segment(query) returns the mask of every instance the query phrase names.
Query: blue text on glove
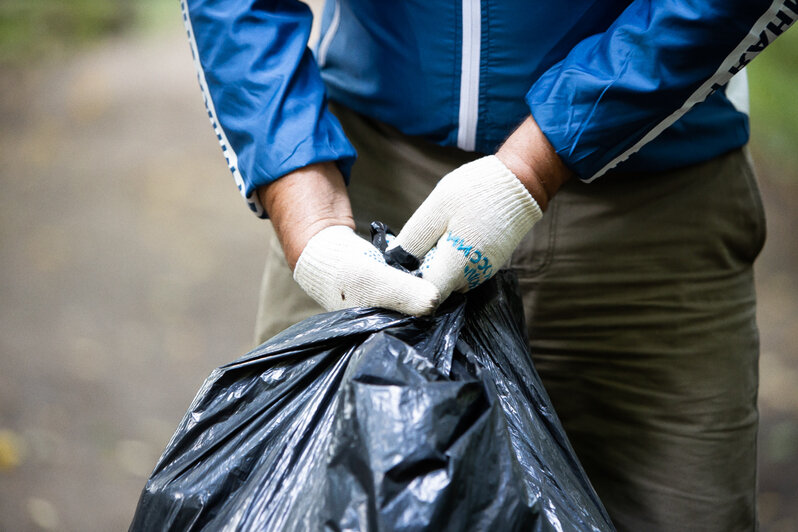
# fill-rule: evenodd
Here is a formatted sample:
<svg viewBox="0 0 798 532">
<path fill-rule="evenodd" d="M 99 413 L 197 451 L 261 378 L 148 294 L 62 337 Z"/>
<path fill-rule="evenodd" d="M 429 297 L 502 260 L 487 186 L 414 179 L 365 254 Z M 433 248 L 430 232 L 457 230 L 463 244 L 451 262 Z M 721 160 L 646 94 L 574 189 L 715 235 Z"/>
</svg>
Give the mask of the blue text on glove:
<svg viewBox="0 0 798 532">
<path fill-rule="evenodd" d="M 454 235 L 450 230 L 446 236 L 445 241 L 449 243 L 456 251 L 462 252 L 467 261 L 463 271 L 463 275 L 468 285 L 468 289 L 473 289 L 490 278 L 493 273 L 493 267 L 487 255 L 467 242 L 464 238 Z"/>
</svg>

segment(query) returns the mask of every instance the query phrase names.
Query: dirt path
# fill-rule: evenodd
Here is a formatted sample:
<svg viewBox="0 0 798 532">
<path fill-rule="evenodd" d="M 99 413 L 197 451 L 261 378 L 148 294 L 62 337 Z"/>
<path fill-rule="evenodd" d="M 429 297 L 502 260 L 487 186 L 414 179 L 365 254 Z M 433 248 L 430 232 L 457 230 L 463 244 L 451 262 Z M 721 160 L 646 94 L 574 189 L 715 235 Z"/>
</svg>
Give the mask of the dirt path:
<svg viewBox="0 0 798 532">
<path fill-rule="evenodd" d="M 123 39 L 63 63 L 0 76 L 0 154 L 3 189 L 0 203 L 0 530 L 126 530 L 145 479 L 203 378 L 216 366 L 242 354 L 249 346 L 263 252 L 260 245 L 260 225 L 240 201 L 205 116 L 182 29 L 150 40 Z M 764 191 L 770 217 L 770 239 L 758 270 L 763 341 L 762 377 L 762 516 L 765 530 L 794 530 L 798 525 L 796 478 L 798 474 L 798 364 L 796 360 L 798 251 L 792 231 L 796 226 L 797 190 L 765 182 Z"/>
<path fill-rule="evenodd" d="M 123 40 L 84 54 L 69 63 L 29 72 L 3 93 L 3 128 L 0 134 L 3 192 L 0 196 L 0 407 L 0 465 L 0 530 L 126 530 L 145 479 L 201 382 L 212 369 L 249 349 L 262 257 L 258 222 L 246 209 L 225 166 L 203 108 L 184 35 L 180 31 L 154 41 Z"/>
</svg>

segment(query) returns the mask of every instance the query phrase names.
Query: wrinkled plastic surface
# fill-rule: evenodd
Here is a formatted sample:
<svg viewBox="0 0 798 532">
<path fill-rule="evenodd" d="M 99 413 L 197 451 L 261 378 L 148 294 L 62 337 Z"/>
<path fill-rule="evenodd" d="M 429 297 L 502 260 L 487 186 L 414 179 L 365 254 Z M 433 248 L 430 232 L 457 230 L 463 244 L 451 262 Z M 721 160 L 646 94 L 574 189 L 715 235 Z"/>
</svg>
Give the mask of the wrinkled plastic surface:
<svg viewBox="0 0 798 532">
<path fill-rule="evenodd" d="M 378 309 L 353 309 L 314 316 L 286 330 L 237 361 L 216 369 L 203 385 L 158 462 L 140 498 L 131 530 L 336 530 L 477 530 L 614 530 L 575 456 L 528 355 L 522 309 L 514 275 L 503 272 L 466 296 L 455 295 L 431 318 L 413 318 Z"/>
</svg>

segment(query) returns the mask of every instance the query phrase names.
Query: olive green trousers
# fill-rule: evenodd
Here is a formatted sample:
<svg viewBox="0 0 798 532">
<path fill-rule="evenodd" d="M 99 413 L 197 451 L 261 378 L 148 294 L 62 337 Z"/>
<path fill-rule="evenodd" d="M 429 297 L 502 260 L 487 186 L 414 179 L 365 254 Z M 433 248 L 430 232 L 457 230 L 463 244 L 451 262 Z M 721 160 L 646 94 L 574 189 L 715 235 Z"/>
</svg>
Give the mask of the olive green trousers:
<svg viewBox="0 0 798 532">
<path fill-rule="evenodd" d="M 738 150 L 706 163 L 676 171 L 642 175 L 609 174 L 589 185 L 572 179 L 558 192 L 542 219 L 519 246 L 509 265 L 517 272 L 522 289 L 532 357 L 580 461 L 619 531 L 749 531 L 756 528 L 756 468 L 758 345 L 752 265 L 765 240 L 764 215 L 755 179 L 745 151 Z M 332 106 L 359 153 L 349 189 L 358 230 L 366 235 L 370 220 L 384 221 L 397 232 L 444 174 L 479 155 L 429 144 L 337 106 Z M 293 281 L 272 228 L 257 321 L 256 338 L 258 342 L 321 310 Z"/>
</svg>

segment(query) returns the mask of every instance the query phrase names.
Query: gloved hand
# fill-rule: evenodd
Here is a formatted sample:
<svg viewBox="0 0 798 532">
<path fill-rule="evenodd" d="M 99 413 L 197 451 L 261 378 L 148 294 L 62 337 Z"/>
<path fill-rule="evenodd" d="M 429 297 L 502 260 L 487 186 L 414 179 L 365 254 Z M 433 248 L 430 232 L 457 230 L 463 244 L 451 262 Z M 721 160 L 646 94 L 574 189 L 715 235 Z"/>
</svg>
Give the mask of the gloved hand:
<svg viewBox="0 0 798 532">
<path fill-rule="evenodd" d="M 355 234 L 351 228 L 344 226 L 331 226 L 320 231 L 309 240 L 299 257 L 294 272 L 294 279 L 312 298 L 328 311 L 360 306 L 375 306 L 417 316 L 431 313 L 440 301 L 439 290 L 431 283 L 387 265 L 381 253 L 370 243 Z"/>
<path fill-rule="evenodd" d="M 505 264 L 523 237 L 542 216 L 542 211 L 535 200 L 515 175 L 495 156 L 487 156 L 462 166 L 443 177 L 428 197 L 411 217 L 393 242 L 418 258 L 423 258 L 421 268 L 422 277 L 438 287 L 442 301 L 453 291 L 466 291 L 474 288 L 487 280 Z"/>
</svg>

